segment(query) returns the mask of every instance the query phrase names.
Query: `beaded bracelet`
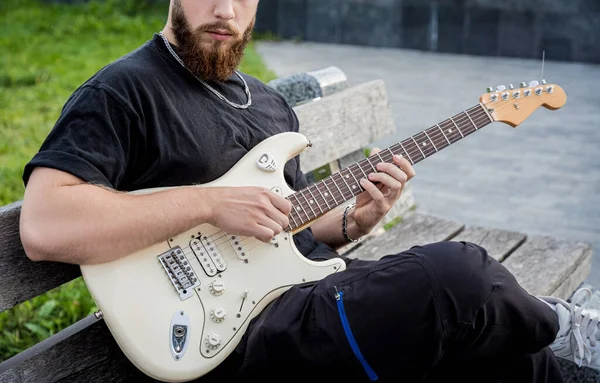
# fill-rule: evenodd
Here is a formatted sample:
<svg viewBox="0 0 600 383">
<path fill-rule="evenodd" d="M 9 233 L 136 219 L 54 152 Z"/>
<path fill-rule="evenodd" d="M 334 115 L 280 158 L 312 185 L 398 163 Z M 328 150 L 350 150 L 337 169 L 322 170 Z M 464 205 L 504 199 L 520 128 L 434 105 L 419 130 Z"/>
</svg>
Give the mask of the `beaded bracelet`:
<svg viewBox="0 0 600 383">
<path fill-rule="evenodd" d="M 355 204 L 349 204 L 345 209 L 342 220 L 342 231 L 345 238 L 349 243 L 355 243 L 359 241 L 361 239 L 354 239 L 350 238 L 347 232 L 347 218 L 348 212 L 351 208 L 355 207 Z"/>
</svg>

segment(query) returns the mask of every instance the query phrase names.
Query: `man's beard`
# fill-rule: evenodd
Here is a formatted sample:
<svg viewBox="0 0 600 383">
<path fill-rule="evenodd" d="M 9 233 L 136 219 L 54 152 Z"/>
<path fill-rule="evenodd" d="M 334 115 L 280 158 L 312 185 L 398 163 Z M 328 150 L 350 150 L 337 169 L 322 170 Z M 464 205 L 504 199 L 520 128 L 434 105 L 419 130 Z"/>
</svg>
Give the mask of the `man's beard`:
<svg viewBox="0 0 600 383">
<path fill-rule="evenodd" d="M 214 80 L 219 81 L 224 81 L 230 77 L 241 61 L 246 46 L 250 41 L 255 21 L 255 17 L 243 34 L 225 22 L 218 22 L 211 24 L 203 25 L 192 31 L 187 21 L 180 1 L 174 1 L 172 13 L 172 28 L 177 44 L 176 51 L 188 69 L 196 76 L 206 81 Z M 207 46 L 205 34 L 204 32 L 217 29 L 223 29 L 232 34 L 233 44 L 228 41 L 213 41 Z"/>
</svg>

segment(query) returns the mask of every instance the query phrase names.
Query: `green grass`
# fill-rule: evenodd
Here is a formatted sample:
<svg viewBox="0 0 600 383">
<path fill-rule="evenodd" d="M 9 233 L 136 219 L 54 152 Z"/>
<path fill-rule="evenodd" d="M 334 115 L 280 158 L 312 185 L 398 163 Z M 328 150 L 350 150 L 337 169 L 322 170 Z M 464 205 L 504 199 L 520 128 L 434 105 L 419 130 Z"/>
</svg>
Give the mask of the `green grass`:
<svg viewBox="0 0 600 383">
<path fill-rule="evenodd" d="M 109 0 L 72 5 L 61 5 L 31 0 L 0 0 L 0 24 L 3 32 L 0 36 L 0 147 L 0 206 L 21 200 L 24 190 L 21 177 L 24 166 L 36 152 L 55 122 L 65 101 L 78 86 L 103 66 L 141 45 L 165 25 L 168 1 L 148 6 L 144 0 Z M 81 278 L 51 291 L 0 314 L 0 362 L 57 332 L 93 312 L 96 308 Z M 266 67 L 250 43 L 240 69 L 266 82 L 276 77 Z"/>
</svg>

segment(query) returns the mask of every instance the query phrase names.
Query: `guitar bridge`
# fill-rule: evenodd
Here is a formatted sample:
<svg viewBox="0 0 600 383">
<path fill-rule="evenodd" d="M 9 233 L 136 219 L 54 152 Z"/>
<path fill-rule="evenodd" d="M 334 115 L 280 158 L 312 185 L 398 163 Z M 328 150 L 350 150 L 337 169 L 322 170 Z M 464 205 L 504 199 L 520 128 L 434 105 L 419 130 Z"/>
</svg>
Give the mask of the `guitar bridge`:
<svg viewBox="0 0 600 383">
<path fill-rule="evenodd" d="M 196 275 L 192 267 L 189 263 L 185 255 L 179 246 L 177 246 L 158 256 L 158 260 L 166 272 L 181 300 L 189 299 L 193 294 L 194 288 L 200 285 L 200 281 Z"/>
</svg>

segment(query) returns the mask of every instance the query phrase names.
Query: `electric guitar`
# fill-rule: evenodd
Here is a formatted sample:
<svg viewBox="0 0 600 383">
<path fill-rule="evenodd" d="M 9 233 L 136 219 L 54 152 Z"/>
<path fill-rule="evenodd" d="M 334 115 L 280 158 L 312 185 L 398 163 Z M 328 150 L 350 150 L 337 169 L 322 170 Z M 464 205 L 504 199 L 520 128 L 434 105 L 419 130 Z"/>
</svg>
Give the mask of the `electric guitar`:
<svg viewBox="0 0 600 383">
<path fill-rule="evenodd" d="M 294 245 L 293 235 L 309 226 L 315 220 L 363 192 L 358 180 L 376 169 L 375 165 L 380 162 L 392 162 L 393 154 L 399 154 L 415 164 L 493 122 L 502 122 L 516 128 L 540 106 L 553 110 L 561 108 L 566 102 L 566 93 L 557 85 L 534 81 L 519 88 L 498 88 L 482 95 L 476 105 L 299 191 L 287 187 L 283 174 L 284 164 L 310 146 L 310 141 L 302 134 L 290 132 L 272 136 L 253 148 L 225 174 L 215 181 L 194 187 L 258 186 L 267 188 L 289 200 L 294 206 L 289 216 L 290 226 L 267 243 L 225 232 L 208 224 L 203 224 L 188 231 L 117 260 L 101 264 L 81 266 L 82 276 L 108 327 L 122 351 L 136 367 L 149 376 L 162 381 L 177 382 L 193 380 L 209 372 L 222 362 L 238 345 L 250 321 L 270 303 L 294 285 L 319 279 L 345 270 L 345 263 L 340 259 L 317 262 L 306 259 Z M 139 194 L 156 192 L 170 188 L 155 188 L 132 192 Z"/>
</svg>

